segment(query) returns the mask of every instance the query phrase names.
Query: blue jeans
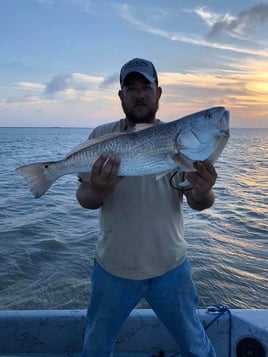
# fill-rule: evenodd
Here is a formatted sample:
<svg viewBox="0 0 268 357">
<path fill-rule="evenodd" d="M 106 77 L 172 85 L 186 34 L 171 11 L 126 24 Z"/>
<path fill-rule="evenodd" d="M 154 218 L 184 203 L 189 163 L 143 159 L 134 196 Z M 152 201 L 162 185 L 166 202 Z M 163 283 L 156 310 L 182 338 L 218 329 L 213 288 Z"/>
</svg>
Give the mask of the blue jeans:
<svg viewBox="0 0 268 357">
<path fill-rule="evenodd" d="M 196 312 L 198 302 L 198 298 L 195 286 L 192 279 L 190 263 L 187 258 L 184 263 L 167 273 L 161 276 L 145 280 L 133 280 L 117 277 L 109 273 L 96 263 L 92 273 L 92 294 L 87 316 L 87 324 L 85 333 L 83 350 L 80 357 L 111 357 L 116 337 L 122 325 L 129 315 L 132 310 L 143 297 L 147 300 L 151 307 L 173 337 L 180 348 L 181 352 L 181 357 L 216 357 L 215 351 L 204 330 Z"/>
</svg>

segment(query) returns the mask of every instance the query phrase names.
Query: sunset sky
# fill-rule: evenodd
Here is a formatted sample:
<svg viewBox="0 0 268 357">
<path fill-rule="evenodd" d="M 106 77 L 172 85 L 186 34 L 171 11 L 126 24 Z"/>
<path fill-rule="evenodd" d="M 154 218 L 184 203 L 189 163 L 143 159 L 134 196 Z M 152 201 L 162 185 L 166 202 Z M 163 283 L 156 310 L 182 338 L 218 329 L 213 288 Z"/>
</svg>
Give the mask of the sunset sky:
<svg viewBox="0 0 268 357">
<path fill-rule="evenodd" d="M 170 121 L 199 110 L 222 104 L 231 111 L 231 127 L 268 127 L 268 3 L 251 0 L 236 1 L 160 0 L 115 1 L 57 0 L 0 0 L 0 126 L 50 126 L 91 127 L 121 118 L 123 114 L 118 96 L 119 83 L 118 79 L 121 66 L 131 58 L 139 57 L 151 60 L 158 70 L 160 84 L 163 90 L 158 117 L 165 121 Z"/>
</svg>

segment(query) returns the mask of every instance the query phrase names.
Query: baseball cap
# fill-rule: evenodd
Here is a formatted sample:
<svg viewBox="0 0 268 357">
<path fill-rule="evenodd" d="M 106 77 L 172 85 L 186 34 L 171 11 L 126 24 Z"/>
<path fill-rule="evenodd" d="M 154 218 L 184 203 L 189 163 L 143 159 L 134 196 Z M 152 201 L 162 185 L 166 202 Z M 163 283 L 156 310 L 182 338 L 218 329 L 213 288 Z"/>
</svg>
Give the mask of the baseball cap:
<svg viewBox="0 0 268 357">
<path fill-rule="evenodd" d="M 158 84 L 158 78 L 156 70 L 152 62 L 149 61 L 144 59 L 138 58 L 134 58 L 122 66 L 120 73 L 120 81 L 121 87 L 122 87 L 127 76 L 131 73 L 135 72 L 139 73 L 145 77 L 149 82 Z"/>
</svg>

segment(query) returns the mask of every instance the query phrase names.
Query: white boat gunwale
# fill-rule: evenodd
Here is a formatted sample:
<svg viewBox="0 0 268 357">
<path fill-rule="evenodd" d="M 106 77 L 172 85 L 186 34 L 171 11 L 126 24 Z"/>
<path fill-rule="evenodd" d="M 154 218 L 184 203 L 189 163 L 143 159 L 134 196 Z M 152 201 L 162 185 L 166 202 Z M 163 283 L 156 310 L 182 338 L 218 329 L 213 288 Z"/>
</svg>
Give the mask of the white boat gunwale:
<svg viewBox="0 0 268 357">
<path fill-rule="evenodd" d="M 69 357 L 74 353 L 81 351 L 86 321 L 86 310 L 0 310 L 0 355 L 8 353 L 14 354 L 33 353 L 54 353 L 65 354 Z M 264 357 L 268 357 L 268 310 L 254 309 L 230 309 L 232 329 L 231 334 L 231 356 L 228 349 L 228 345 L 230 329 L 230 316 L 226 313 L 221 314 L 218 319 L 214 318 L 217 314 L 209 312 L 205 309 L 198 309 L 198 316 L 205 327 L 215 320 L 207 330 L 208 335 L 216 349 L 217 357 L 237 357 L 237 346 L 248 338 L 256 340 L 264 349 Z M 117 338 L 115 352 L 136 353 L 148 353 L 148 357 L 156 354 L 163 350 L 167 356 L 175 355 L 179 350 L 173 339 L 151 309 L 134 309 L 124 324 Z"/>
</svg>

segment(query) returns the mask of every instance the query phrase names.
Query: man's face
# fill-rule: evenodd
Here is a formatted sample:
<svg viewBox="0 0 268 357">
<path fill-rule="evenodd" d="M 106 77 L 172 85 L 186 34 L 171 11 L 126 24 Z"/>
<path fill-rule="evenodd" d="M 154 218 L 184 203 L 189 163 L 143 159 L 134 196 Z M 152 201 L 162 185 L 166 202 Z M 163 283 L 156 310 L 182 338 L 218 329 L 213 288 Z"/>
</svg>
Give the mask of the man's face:
<svg viewBox="0 0 268 357">
<path fill-rule="evenodd" d="M 119 97 L 120 97 L 123 110 L 127 117 L 133 124 L 140 123 L 149 123 L 154 121 L 156 112 L 157 112 L 159 105 L 159 99 L 161 95 L 161 88 L 154 83 L 150 83 L 146 78 L 141 75 L 137 73 L 133 73 L 128 76 L 125 81 L 123 88 L 119 92 Z"/>
</svg>

